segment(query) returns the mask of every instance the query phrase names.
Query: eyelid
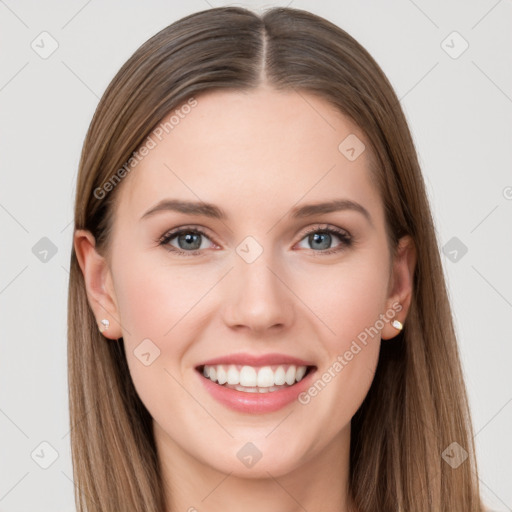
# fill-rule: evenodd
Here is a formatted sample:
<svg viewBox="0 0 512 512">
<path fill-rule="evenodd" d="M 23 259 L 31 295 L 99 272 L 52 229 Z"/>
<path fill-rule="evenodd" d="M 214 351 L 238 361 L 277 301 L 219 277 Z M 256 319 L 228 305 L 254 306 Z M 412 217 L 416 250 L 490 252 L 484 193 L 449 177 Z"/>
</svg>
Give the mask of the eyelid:
<svg viewBox="0 0 512 512">
<path fill-rule="evenodd" d="M 318 251 L 310 250 L 315 257 L 320 257 L 334 254 L 338 254 L 352 247 L 355 243 L 355 237 L 347 230 L 333 225 L 322 223 L 324 224 L 317 224 L 309 228 L 304 232 L 302 232 L 298 243 L 302 242 L 309 234 L 318 232 L 319 233 L 326 233 L 333 234 L 341 240 L 341 244 L 332 248 Z"/>
<path fill-rule="evenodd" d="M 330 224 L 324 223 L 317 223 L 301 232 L 302 236 L 301 240 L 305 236 L 313 232 L 329 231 L 333 231 L 347 236 L 347 238 L 353 238 L 350 232 L 344 228 L 341 228 Z"/>
<path fill-rule="evenodd" d="M 163 245 L 170 239 L 175 237 L 183 232 L 196 232 L 204 236 L 210 240 L 216 245 L 219 245 L 211 235 L 209 234 L 207 229 L 201 226 L 195 225 L 184 225 L 171 229 L 167 231 L 160 237 L 156 241 L 159 245 Z M 185 252 L 194 253 L 194 251 L 182 251 Z M 175 248 L 177 252 L 181 250 Z"/>
<path fill-rule="evenodd" d="M 190 230 L 191 231 L 197 231 L 214 241 L 214 237 L 209 234 L 207 228 L 197 225 L 190 224 L 192 225 L 185 225 L 170 229 L 163 234 L 157 241 L 161 241 L 172 235 L 178 234 L 182 231 Z M 339 227 L 325 223 L 317 223 L 301 231 L 302 237 L 299 241 L 305 236 L 313 232 L 332 229 L 334 231 L 338 231 L 343 234 L 350 238 L 353 238 L 351 233 L 347 229 Z"/>
<path fill-rule="evenodd" d="M 332 233 L 340 239 L 342 248 L 336 247 L 319 251 L 312 251 L 318 255 L 327 255 L 341 251 L 354 243 L 354 238 L 350 232 L 343 228 L 325 223 L 317 223 L 300 232 L 300 238 L 294 246 L 302 241 L 307 236 L 312 233 L 319 232 L 325 232 Z M 167 231 L 155 241 L 159 245 L 166 246 L 169 241 L 184 232 L 195 232 L 200 234 L 207 238 L 216 245 L 220 246 L 208 232 L 208 229 L 198 225 L 183 225 Z M 170 246 L 171 248 L 164 247 L 170 252 L 175 252 L 181 255 L 193 256 L 202 253 L 205 249 L 199 249 L 191 251 L 186 251 Z"/>
</svg>

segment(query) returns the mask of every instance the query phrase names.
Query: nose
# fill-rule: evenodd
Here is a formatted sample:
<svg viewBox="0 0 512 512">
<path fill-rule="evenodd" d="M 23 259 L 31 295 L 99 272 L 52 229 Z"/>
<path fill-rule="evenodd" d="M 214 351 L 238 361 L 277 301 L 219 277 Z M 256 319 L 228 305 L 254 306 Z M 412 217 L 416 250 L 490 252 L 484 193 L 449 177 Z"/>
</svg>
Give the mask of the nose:
<svg viewBox="0 0 512 512">
<path fill-rule="evenodd" d="M 270 251 L 264 251 L 256 260 L 249 263 L 237 256 L 234 267 L 223 283 L 224 309 L 224 320 L 229 327 L 240 330 L 245 329 L 258 334 L 262 334 L 268 331 L 282 330 L 290 326 L 294 319 L 293 294 L 289 287 L 286 271 L 271 258 Z"/>
</svg>

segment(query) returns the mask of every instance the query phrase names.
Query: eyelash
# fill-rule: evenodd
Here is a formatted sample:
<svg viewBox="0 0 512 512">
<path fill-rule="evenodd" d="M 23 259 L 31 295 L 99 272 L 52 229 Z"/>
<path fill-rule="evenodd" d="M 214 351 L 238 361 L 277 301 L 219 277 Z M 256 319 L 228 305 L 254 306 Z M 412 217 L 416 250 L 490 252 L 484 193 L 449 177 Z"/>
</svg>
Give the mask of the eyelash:
<svg viewBox="0 0 512 512">
<path fill-rule="evenodd" d="M 181 228 L 167 232 L 163 236 L 156 240 L 159 246 L 163 246 L 167 250 L 181 256 L 195 256 L 200 254 L 202 250 L 188 251 L 183 251 L 168 244 L 171 240 L 182 234 L 187 233 L 199 234 L 209 239 L 210 239 L 207 233 L 200 228 L 194 227 L 188 227 L 186 226 Z M 300 241 L 312 233 L 333 234 L 340 238 L 341 244 L 335 248 L 312 252 L 319 253 L 318 256 L 322 256 L 337 253 L 353 245 L 353 238 L 347 231 L 332 227 L 324 227 L 316 226 L 304 233 Z"/>
</svg>

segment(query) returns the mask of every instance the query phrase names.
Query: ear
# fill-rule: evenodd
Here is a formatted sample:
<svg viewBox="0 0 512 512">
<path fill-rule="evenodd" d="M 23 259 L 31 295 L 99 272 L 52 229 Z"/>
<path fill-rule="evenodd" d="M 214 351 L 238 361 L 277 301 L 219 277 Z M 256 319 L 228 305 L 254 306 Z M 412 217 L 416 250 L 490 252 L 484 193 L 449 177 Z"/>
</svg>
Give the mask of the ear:
<svg viewBox="0 0 512 512">
<path fill-rule="evenodd" d="M 413 280 L 417 259 L 416 249 L 413 240 L 408 234 L 400 239 L 398 245 L 395 257 L 392 263 L 392 271 L 388 293 L 388 298 L 386 304 L 387 308 L 386 311 L 396 311 L 395 316 L 388 322 L 386 322 L 384 327 L 381 332 L 381 339 L 390 339 L 396 336 L 400 331 L 391 325 L 392 320 L 398 320 L 404 325 L 411 303 L 413 290 Z M 398 303 L 401 307 L 400 311 Z"/>
<path fill-rule="evenodd" d="M 94 238 L 90 231 L 84 230 L 76 230 L 74 236 L 74 245 L 76 256 L 84 277 L 88 301 L 95 316 L 98 326 L 98 330 L 102 326 L 101 321 L 103 318 L 109 320 L 110 324 L 107 330 L 101 333 L 106 337 L 112 339 L 119 339 L 122 335 L 117 304 L 111 274 L 107 260 L 96 251 Z"/>
</svg>

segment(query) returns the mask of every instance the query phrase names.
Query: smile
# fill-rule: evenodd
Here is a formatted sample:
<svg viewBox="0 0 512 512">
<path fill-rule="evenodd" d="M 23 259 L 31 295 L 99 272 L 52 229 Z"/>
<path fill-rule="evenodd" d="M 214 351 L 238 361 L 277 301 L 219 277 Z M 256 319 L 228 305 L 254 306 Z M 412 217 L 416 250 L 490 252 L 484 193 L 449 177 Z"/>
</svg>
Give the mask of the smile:
<svg viewBox="0 0 512 512">
<path fill-rule="evenodd" d="M 230 389 L 248 393 L 266 393 L 278 391 L 284 388 L 288 388 L 301 381 L 307 373 L 312 367 L 287 364 L 257 367 L 245 365 L 222 365 L 204 365 L 202 368 L 202 375 L 213 382 Z"/>
<path fill-rule="evenodd" d="M 260 366 L 241 365 L 233 364 L 206 364 L 196 367 L 196 373 L 203 387 L 213 399 L 225 407 L 240 413 L 258 414 L 269 413 L 280 410 L 296 401 L 299 394 L 310 386 L 316 373 L 317 366 L 290 364 L 280 364 Z"/>
</svg>

